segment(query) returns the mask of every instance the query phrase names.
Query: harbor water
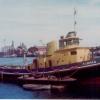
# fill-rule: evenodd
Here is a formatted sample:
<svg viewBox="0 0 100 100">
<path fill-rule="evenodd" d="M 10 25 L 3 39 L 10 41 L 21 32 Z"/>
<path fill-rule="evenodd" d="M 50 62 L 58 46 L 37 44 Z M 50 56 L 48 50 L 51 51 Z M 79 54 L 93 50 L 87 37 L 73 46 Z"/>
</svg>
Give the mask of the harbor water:
<svg viewBox="0 0 100 100">
<path fill-rule="evenodd" d="M 90 89 L 90 91 L 84 90 L 86 91 L 81 90 L 81 87 L 79 90 L 79 88 L 76 90 L 70 90 L 70 91 L 66 89 L 67 90 L 62 91 L 54 90 L 56 91 L 48 90 L 37 90 L 31 91 L 23 89 L 22 87 L 16 84 L 9 83 L 5 83 L 1 82 L 0 85 L 0 99 L 53 99 L 51 98 L 56 99 L 71 99 L 75 98 L 77 99 L 84 98 L 88 98 L 88 99 L 92 98 L 92 99 L 96 98 L 96 99 L 100 98 L 100 91 L 96 91 L 96 93 L 94 90 Z M 0 65 L 23 65 L 23 58 L 0 58 Z M 34 58 L 27 58 L 27 64 L 32 63 L 32 62 Z"/>
<path fill-rule="evenodd" d="M 0 65 L 24 65 L 24 58 L 23 57 L 19 57 L 7 58 L 3 57 L 5 58 L 0 58 Z M 32 62 L 34 58 L 32 57 L 27 57 L 26 60 L 26 64 L 28 64 L 32 63 Z"/>
</svg>

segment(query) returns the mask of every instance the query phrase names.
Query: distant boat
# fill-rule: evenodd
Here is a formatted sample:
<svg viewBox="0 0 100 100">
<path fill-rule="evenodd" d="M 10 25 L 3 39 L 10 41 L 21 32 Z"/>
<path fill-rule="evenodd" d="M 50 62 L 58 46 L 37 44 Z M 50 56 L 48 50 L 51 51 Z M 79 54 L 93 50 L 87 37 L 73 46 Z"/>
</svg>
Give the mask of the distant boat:
<svg viewBox="0 0 100 100">
<path fill-rule="evenodd" d="M 11 54 L 13 55 L 5 55 L 2 57 L 7 58 L 17 57 L 17 55 L 15 54 Z"/>
<path fill-rule="evenodd" d="M 9 56 L 11 57 L 17 57 L 17 55 L 16 54 L 12 54 L 12 55 Z"/>
</svg>

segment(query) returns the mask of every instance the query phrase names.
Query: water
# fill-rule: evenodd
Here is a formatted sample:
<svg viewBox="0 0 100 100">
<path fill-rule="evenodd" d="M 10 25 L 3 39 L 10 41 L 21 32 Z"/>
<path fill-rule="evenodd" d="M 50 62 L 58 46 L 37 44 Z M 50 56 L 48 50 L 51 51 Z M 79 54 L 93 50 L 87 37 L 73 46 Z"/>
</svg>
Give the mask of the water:
<svg viewBox="0 0 100 100">
<path fill-rule="evenodd" d="M 56 99 L 71 99 L 76 98 L 74 99 L 86 98 L 90 99 L 90 98 L 94 99 L 95 97 L 96 99 L 100 98 L 100 88 L 99 91 L 94 91 L 94 89 L 90 89 L 88 92 L 87 87 L 84 91 L 80 88 L 76 89 L 77 90 L 71 89 L 73 90 L 58 91 L 59 90 L 53 91 L 49 90 L 41 91 L 29 91 L 24 89 L 20 86 L 16 84 L 6 83 L 2 83 L 1 81 L 0 86 L 0 99 L 53 99 L 51 98 Z M 0 58 L 0 65 L 23 65 L 23 58 Z M 34 58 L 27 58 L 27 63 L 32 63 L 32 62 Z"/>
<path fill-rule="evenodd" d="M 7 83 L 0 83 L 0 99 L 16 99 L 20 98 L 25 99 L 29 99 L 33 98 L 33 96 L 32 92 L 28 91 L 25 91 L 20 87 L 16 85 Z"/>
<path fill-rule="evenodd" d="M 51 98 L 51 94 L 49 90 L 39 91 L 31 91 L 25 90 L 21 87 L 17 85 L 8 83 L 0 83 L 0 99 L 36 99 L 47 98 Z"/>
<path fill-rule="evenodd" d="M 0 65 L 24 65 L 24 59 L 21 57 L 17 57 L 19 58 L 16 57 L 14 58 L 0 58 Z M 32 57 L 27 57 L 26 60 L 27 58 L 26 63 L 27 64 L 33 63 L 32 62 L 34 58 Z"/>
<path fill-rule="evenodd" d="M 100 91 L 97 92 L 97 93 L 94 91 L 89 92 L 86 90 L 87 91 L 82 91 L 81 89 L 77 91 L 67 91 L 69 90 L 62 91 L 54 90 L 56 91 L 47 90 L 35 91 L 37 90 L 33 91 L 29 91 L 22 88 L 22 87 L 15 84 L 7 83 L 0 83 L 0 99 L 67 99 L 65 98 L 70 99 L 78 99 L 82 98 L 87 99 L 93 98 L 91 99 L 96 99 L 100 98 Z"/>
</svg>

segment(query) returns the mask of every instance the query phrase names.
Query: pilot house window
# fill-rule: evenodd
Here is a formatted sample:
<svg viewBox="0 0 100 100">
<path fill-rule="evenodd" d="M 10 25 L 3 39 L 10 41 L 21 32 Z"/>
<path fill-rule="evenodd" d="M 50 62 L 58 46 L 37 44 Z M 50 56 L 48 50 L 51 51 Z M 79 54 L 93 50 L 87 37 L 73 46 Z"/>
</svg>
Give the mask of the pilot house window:
<svg viewBox="0 0 100 100">
<path fill-rule="evenodd" d="M 71 51 L 71 55 L 76 55 L 78 53 L 75 51 Z"/>
</svg>

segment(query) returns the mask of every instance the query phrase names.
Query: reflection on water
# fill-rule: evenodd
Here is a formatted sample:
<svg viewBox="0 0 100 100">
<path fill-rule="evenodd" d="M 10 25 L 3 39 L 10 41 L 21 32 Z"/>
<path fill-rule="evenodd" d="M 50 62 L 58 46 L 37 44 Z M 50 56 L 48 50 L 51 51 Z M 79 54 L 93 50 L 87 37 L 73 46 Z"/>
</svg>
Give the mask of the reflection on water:
<svg viewBox="0 0 100 100">
<path fill-rule="evenodd" d="M 36 99 L 47 98 L 51 98 L 52 96 L 51 95 L 51 91 L 47 90 L 41 91 L 29 91 L 25 90 L 21 87 L 17 85 L 8 83 L 0 83 L 0 99 Z"/>
<path fill-rule="evenodd" d="M 33 98 L 33 96 L 32 92 L 28 91 L 25 91 L 20 87 L 16 85 L 12 84 L 4 83 L 0 83 L 0 99 L 18 99 L 19 98 L 26 99 L 24 98 L 29 99 Z"/>
<path fill-rule="evenodd" d="M 80 88 L 81 89 L 70 89 L 72 90 L 67 89 L 63 90 L 65 91 L 51 90 L 31 91 L 26 90 L 19 86 L 14 84 L 6 83 L 0 83 L 0 99 L 53 99 L 51 98 L 56 99 L 70 99 L 74 98 L 76 99 L 85 98 L 90 99 L 90 98 L 94 99 L 92 98 L 98 98 L 96 99 L 100 98 L 100 91 L 97 91 L 93 89 L 87 90 L 88 89 L 84 90 Z"/>
</svg>

